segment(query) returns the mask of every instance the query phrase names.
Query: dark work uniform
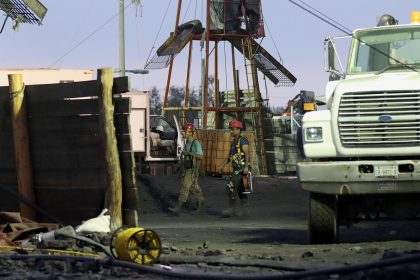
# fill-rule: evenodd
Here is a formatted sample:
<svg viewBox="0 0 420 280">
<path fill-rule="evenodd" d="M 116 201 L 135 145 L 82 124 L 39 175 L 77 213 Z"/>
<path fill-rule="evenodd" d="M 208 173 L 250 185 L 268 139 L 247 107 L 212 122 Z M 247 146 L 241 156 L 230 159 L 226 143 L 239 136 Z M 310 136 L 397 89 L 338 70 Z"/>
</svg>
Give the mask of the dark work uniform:
<svg viewBox="0 0 420 280">
<path fill-rule="evenodd" d="M 233 172 L 231 176 L 231 181 L 227 185 L 227 193 L 229 197 L 229 206 L 234 207 L 236 200 L 236 193 L 239 197 L 240 201 L 243 206 L 248 204 L 248 194 L 242 193 L 245 191 L 243 183 L 243 172 L 246 164 L 249 160 L 245 158 L 245 154 L 243 148 L 244 145 L 249 145 L 249 140 L 241 135 L 238 140 L 234 139 L 232 140 L 229 154 Z"/>
</svg>

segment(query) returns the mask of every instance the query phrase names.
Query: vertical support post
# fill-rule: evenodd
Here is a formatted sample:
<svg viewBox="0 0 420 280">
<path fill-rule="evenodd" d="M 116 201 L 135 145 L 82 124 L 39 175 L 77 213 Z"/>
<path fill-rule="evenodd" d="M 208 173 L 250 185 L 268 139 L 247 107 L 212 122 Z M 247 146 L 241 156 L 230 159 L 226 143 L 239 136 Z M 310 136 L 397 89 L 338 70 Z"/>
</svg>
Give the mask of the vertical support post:
<svg viewBox="0 0 420 280">
<path fill-rule="evenodd" d="M 172 54 L 170 57 L 170 63 L 169 67 L 167 80 L 164 97 L 163 105 L 163 109 L 167 107 L 167 102 L 170 85 L 171 80 L 171 76 L 173 67 L 174 56 Z M 182 0 L 179 0 L 178 3 L 176 19 L 174 31 L 174 35 L 172 36 L 176 36 L 177 34 L 180 16 L 181 8 L 182 4 Z"/>
<path fill-rule="evenodd" d="M 190 75 L 191 63 L 192 47 L 193 41 L 190 41 L 189 47 L 188 58 L 187 72 L 186 83 L 185 93 L 184 100 L 184 108 L 188 106 L 189 94 L 189 85 Z M 187 111 L 183 110 L 183 120 L 185 123 L 186 119 L 186 112 Z"/>
<path fill-rule="evenodd" d="M 205 102 L 204 101 L 204 97 L 205 79 L 205 67 L 206 63 L 205 58 L 202 58 L 201 61 L 201 99 L 202 103 L 201 118 L 200 128 L 203 128 L 204 112 L 205 111 L 204 106 Z"/>
<path fill-rule="evenodd" d="M 105 206 L 109 211 L 111 219 L 111 230 L 115 230 L 122 226 L 122 180 L 119 156 L 114 123 L 114 108 L 112 92 L 113 83 L 112 68 L 104 68 L 102 69 L 98 69 L 97 75 L 99 84 L 99 131 L 100 139 L 102 139 L 102 147 L 104 156 L 106 180 L 105 199 Z"/>
<path fill-rule="evenodd" d="M 253 55 L 252 41 L 247 39 L 248 47 L 248 53 L 251 66 L 252 78 L 253 82 L 254 96 L 256 100 L 256 105 L 259 109 L 257 113 L 258 113 L 256 124 L 257 142 L 257 146 L 259 157 L 260 173 L 264 175 L 268 174 L 267 167 L 267 162 L 264 138 L 264 123 L 263 114 L 264 116 L 263 110 L 261 93 L 259 89 L 258 75 Z"/>
<path fill-rule="evenodd" d="M 207 122 L 208 102 L 208 85 L 209 63 L 209 51 L 210 45 L 209 47 L 210 35 L 210 0 L 207 0 L 206 21 L 206 33 L 205 62 L 205 74 L 204 89 L 203 118 L 203 129 L 207 129 Z"/>
<path fill-rule="evenodd" d="M 214 91 L 215 105 L 216 107 L 220 107 L 219 93 L 218 72 L 218 41 L 215 41 L 215 47 L 214 45 L 215 55 L 215 60 L 214 65 L 215 69 L 214 80 Z M 219 115 L 220 115 L 219 111 L 216 111 L 214 112 L 215 116 L 215 127 L 216 129 L 219 128 Z"/>
<path fill-rule="evenodd" d="M 119 0 L 119 67 L 120 75 L 118 76 L 122 77 L 125 76 L 125 23 L 124 8 L 125 10 L 124 4 L 124 0 Z"/>
<path fill-rule="evenodd" d="M 235 97 L 237 101 L 237 107 L 240 107 L 240 95 L 239 97 L 240 89 L 240 81 L 239 76 L 240 78 L 239 71 L 240 70 L 236 70 L 236 87 L 238 90 L 238 95 Z M 244 119 L 244 113 L 240 111 L 237 111 L 236 114 L 236 118 L 241 121 L 245 120 Z"/>
<path fill-rule="evenodd" d="M 231 48 L 232 64 L 233 77 L 234 89 L 235 103 L 235 107 L 239 107 L 240 106 L 239 95 L 239 88 L 238 77 L 236 69 L 235 54 L 234 50 L 234 46 L 235 45 L 231 44 Z M 239 116 L 239 114 L 237 111 L 236 113 L 236 117 L 238 120 Z"/>
<path fill-rule="evenodd" d="M 10 96 L 11 98 L 11 116 L 12 120 L 15 155 L 18 187 L 18 193 L 30 201 L 30 202 L 35 203 L 35 197 L 33 187 L 33 176 L 31 162 L 29 140 L 28 133 L 26 108 L 24 94 L 24 86 L 21 74 L 13 74 L 8 75 Z M 21 202 L 20 205 L 20 212 L 23 217 L 36 221 L 37 220 L 36 211 L 29 206 Z"/>
</svg>

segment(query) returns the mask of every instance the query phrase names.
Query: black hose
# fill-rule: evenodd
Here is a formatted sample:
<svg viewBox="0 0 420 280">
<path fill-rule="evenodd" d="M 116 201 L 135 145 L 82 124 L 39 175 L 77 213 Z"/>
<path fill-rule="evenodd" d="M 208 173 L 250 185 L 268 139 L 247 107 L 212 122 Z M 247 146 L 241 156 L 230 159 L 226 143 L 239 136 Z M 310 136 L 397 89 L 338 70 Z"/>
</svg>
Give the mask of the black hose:
<svg viewBox="0 0 420 280">
<path fill-rule="evenodd" d="M 258 280 L 281 279 L 279 280 L 292 279 L 297 279 L 307 277 L 311 277 L 323 275 L 342 274 L 352 273 L 358 271 L 391 266 L 414 262 L 420 260 L 420 253 L 388 259 L 378 261 L 364 264 L 360 264 L 321 269 L 299 272 L 283 274 L 277 274 L 261 276 L 229 275 L 218 273 L 192 273 L 175 270 L 177 269 L 166 270 L 165 267 L 161 267 L 141 265 L 135 263 L 111 259 L 97 259 L 89 257 L 79 256 L 47 255 L 0 255 L 0 259 L 8 258 L 14 260 L 26 260 L 30 259 L 41 260 L 71 260 L 84 262 L 85 261 L 93 261 L 104 266 L 115 266 L 132 269 L 144 273 L 152 273 L 167 276 L 188 279 L 237 279 Z"/>
<path fill-rule="evenodd" d="M 82 236 L 77 236 L 59 232 L 61 233 L 58 233 L 59 236 L 68 238 L 72 238 L 79 241 L 82 241 L 95 247 L 98 248 L 104 252 L 108 257 L 112 258 L 114 257 L 111 252 L 110 248 L 89 238 Z"/>
</svg>

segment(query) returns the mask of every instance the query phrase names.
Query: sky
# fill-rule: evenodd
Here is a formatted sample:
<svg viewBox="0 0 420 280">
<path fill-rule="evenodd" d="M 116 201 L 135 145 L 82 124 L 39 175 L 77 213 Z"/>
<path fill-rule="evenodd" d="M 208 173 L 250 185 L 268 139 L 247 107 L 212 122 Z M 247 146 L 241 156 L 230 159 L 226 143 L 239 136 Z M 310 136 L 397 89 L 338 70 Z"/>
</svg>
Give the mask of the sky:
<svg viewBox="0 0 420 280">
<path fill-rule="evenodd" d="M 0 68 L 55 68 L 90 69 L 96 70 L 103 67 L 117 68 L 119 64 L 119 22 L 118 18 L 119 0 L 39 0 L 49 9 L 41 25 L 21 24 L 17 32 L 12 29 L 12 21 L 8 20 L 1 35 Z M 270 106 L 283 107 L 302 90 L 313 90 L 316 96 L 323 96 L 328 75 L 324 70 L 324 48 L 323 41 L 326 36 L 341 36 L 343 33 L 296 6 L 287 0 L 262 0 L 263 15 L 266 26 L 266 35 L 261 44 L 274 57 L 282 61 L 284 66 L 298 79 L 294 87 L 276 87 L 267 79 L 267 89 L 260 76 L 260 85 L 263 98 L 268 97 Z M 141 0 L 141 6 L 130 5 L 131 0 L 125 0 L 125 19 L 126 69 L 143 69 L 147 59 L 151 57 L 174 29 L 178 0 Z M 411 11 L 420 10 L 420 1 L 408 0 L 334 0 L 303 0 L 308 4 L 351 30 L 355 29 L 375 26 L 380 16 L 386 13 L 392 15 L 399 20 L 400 24 L 409 23 Z M 129 74 L 132 87 L 139 90 L 149 90 L 155 86 L 163 93 L 166 83 L 168 68 L 160 70 L 152 70 L 146 75 Z M 221 43 L 219 47 L 219 66 L 220 90 L 232 89 L 230 45 Z M 204 20 L 203 0 L 182 0 L 181 23 L 194 19 Z M 175 59 L 171 85 L 185 86 L 187 47 Z M 190 86 L 198 89 L 200 82 L 200 52 L 199 43 L 195 41 Z M 243 58 L 236 53 L 236 64 L 241 76 L 241 87 L 246 87 Z M 341 58 L 345 60 L 345 51 Z"/>
</svg>

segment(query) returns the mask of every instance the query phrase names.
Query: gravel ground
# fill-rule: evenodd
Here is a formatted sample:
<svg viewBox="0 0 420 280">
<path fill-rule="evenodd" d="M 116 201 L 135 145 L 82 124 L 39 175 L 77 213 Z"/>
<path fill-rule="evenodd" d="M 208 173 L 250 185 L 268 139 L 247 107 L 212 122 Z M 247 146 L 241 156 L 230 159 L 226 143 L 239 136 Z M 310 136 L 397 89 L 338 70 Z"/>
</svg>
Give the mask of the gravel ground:
<svg viewBox="0 0 420 280">
<path fill-rule="evenodd" d="M 200 215 L 190 215 L 195 205 L 193 200 L 189 201 L 179 216 L 173 216 L 166 209 L 176 201 L 178 189 L 176 177 L 144 177 L 139 180 L 140 208 L 140 227 L 154 230 L 159 236 L 163 245 L 159 263 L 147 268 L 156 270 L 159 274 L 143 269 L 139 271 L 118 266 L 103 260 L 95 262 L 91 259 L 75 260 L 53 260 L 49 261 L 33 259 L 13 260 L 10 255 L 26 256 L 35 254 L 52 255 L 46 250 L 36 250 L 29 253 L 22 250 L 16 250 L 0 255 L 0 279 L 175 279 L 162 274 L 169 274 L 179 279 L 186 279 L 188 274 L 191 278 L 212 279 L 241 279 L 247 277 L 255 279 L 297 279 L 420 279 L 420 222 L 416 221 L 407 222 L 403 221 L 397 222 L 360 223 L 349 229 L 340 228 L 340 244 L 310 245 L 307 241 L 306 225 L 307 207 L 307 194 L 299 188 L 294 176 L 277 178 L 256 178 L 248 215 L 230 218 L 222 218 L 221 213 L 227 203 L 224 191 L 224 179 L 213 177 L 204 177 L 200 178 L 206 201 L 205 211 Z M 56 248 L 82 251 L 86 253 L 97 253 L 96 249 L 83 243 L 66 240 L 55 244 Z M 400 262 L 393 266 L 385 267 L 365 267 L 372 262 L 389 262 L 399 257 Z M 108 245 L 110 237 L 101 235 L 90 235 L 95 240 Z M 351 272 L 354 266 L 363 266 L 366 270 Z M 328 270 L 325 276 L 311 272 Z M 411 262 L 403 262 L 404 258 L 411 258 Z"/>
</svg>

